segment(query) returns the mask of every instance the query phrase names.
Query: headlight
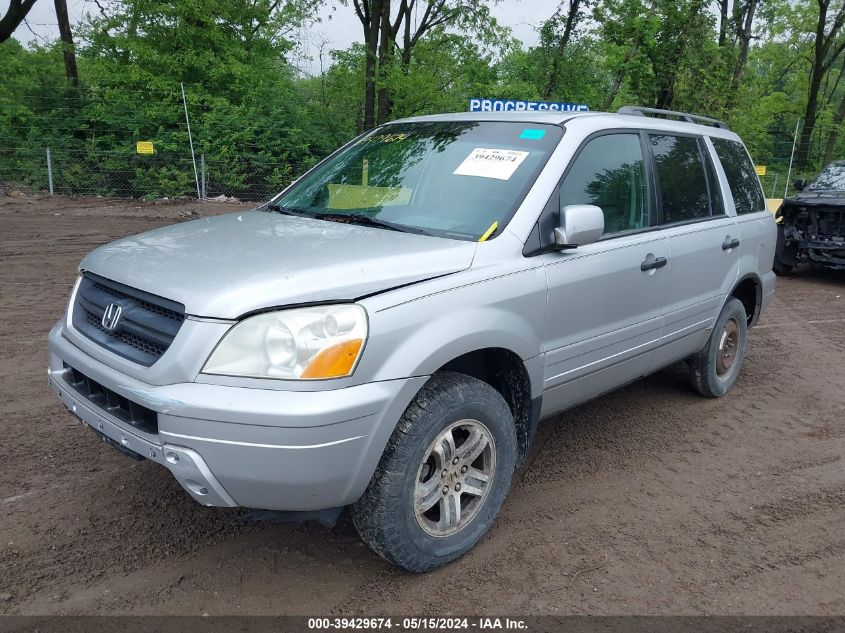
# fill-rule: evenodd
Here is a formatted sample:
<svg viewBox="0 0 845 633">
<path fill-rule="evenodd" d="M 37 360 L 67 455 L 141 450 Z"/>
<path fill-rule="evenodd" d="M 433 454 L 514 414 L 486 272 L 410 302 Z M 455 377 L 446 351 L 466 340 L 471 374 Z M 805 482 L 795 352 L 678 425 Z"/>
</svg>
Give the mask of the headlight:
<svg viewBox="0 0 845 633">
<path fill-rule="evenodd" d="M 262 314 L 248 318 L 232 327 L 226 334 L 206 362 L 203 373 L 236 376 L 285 379 L 322 379 L 348 376 L 353 372 L 367 336 L 367 321 L 364 309 L 354 304 L 343 304 L 294 309 Z"/>
</svg>

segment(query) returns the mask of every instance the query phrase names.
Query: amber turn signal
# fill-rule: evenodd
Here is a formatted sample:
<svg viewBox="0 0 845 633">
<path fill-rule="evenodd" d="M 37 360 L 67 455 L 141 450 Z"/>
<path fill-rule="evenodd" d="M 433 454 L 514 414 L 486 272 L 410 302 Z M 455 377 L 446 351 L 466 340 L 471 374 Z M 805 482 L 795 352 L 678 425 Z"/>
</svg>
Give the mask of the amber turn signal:
<svg viewBox="0 0 845 633">
<path fill-rule="evenodd" d="M 344 377 L 351 373 L 363 343 L 363 339 L 353 339 L 335 345 L 322 350 L 312 359 L 302 373 L 301 378 L 312 379 Z"/>
</svg>

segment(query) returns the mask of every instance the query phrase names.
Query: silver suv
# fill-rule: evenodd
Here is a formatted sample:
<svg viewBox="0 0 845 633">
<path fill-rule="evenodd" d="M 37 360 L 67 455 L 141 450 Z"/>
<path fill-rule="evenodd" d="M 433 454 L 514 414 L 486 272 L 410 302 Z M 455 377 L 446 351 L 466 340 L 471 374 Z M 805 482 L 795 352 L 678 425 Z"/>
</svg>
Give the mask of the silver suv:
<svg viewBox="0 0 845 633">
<path fill-rule="evenodd" d="M 740 139 L 719 122 L 685 114 L 627 108 L 616 114 L 543 112 L 450 114 L 398 120 L 354 139 L 259 209 L 164 227 L 99 247 L 84 259 L 65 315 L 50 332 L 49 383 L 68 408 L 119 451 L 166 466 L 191 496 L 204 505 L 295 511 L 335 518 L 346 505 L 362 538 L 383 558 L 412 571 L 432 570 L 467 552 L 489 529 L 507 494 L 514 470 L 525 457 L 539 421 L 678 361 L 687 361 L 692 387 L 705 396 L 720 397 L 734 385 L 746 352 L 747 332 L 773 297 L 776 228 L 751 161 Z"/>
</svg>

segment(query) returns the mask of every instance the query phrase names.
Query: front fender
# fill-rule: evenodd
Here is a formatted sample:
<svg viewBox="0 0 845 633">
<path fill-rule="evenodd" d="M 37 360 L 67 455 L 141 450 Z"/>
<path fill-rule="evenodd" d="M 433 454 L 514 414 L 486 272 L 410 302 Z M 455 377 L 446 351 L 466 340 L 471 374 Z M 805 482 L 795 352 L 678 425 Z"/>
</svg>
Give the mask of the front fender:
<svg viewBox="0 0 845 633">
<path fill-rule="evenodd" d="M 376 309 L 369 307 L 371 335 L 356 374 L 363 380 L 389 380 L 393 377 L 429 376 L 450 361 L 466 353 L 485 348 L 502 348 L 512 351 L 526 362 L 541 355 L 546 312 L 546 283 L 542 268 L 530 268 L 433 293 L 397 304 Z M 533 384 L 542 385 L 542 363 L 526 363 Z"/>
</svg>

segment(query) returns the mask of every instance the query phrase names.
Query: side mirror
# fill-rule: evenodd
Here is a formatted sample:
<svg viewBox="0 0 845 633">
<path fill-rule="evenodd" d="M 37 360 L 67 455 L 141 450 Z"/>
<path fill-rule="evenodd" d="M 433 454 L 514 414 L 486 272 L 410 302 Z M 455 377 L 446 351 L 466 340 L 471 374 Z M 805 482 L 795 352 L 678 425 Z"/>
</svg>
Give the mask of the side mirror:
<svg viewBox="0 0 845 633">
<path fill-rule="evenodd" d="M 805 179 L 796 179 L 793 184 L 794 188 L 798 191 L 803 191 L 807 184 Z"/>
<path fill-rule="evenodd" d="M 600 238 L 604 230 L 604 216 L 601 208 L 594 205 L 566 205 L 561 210 L 561 226 L 554 229 L 555 243 L 560 248 L 574 248 L 595 242 Z"/>
</svg>

